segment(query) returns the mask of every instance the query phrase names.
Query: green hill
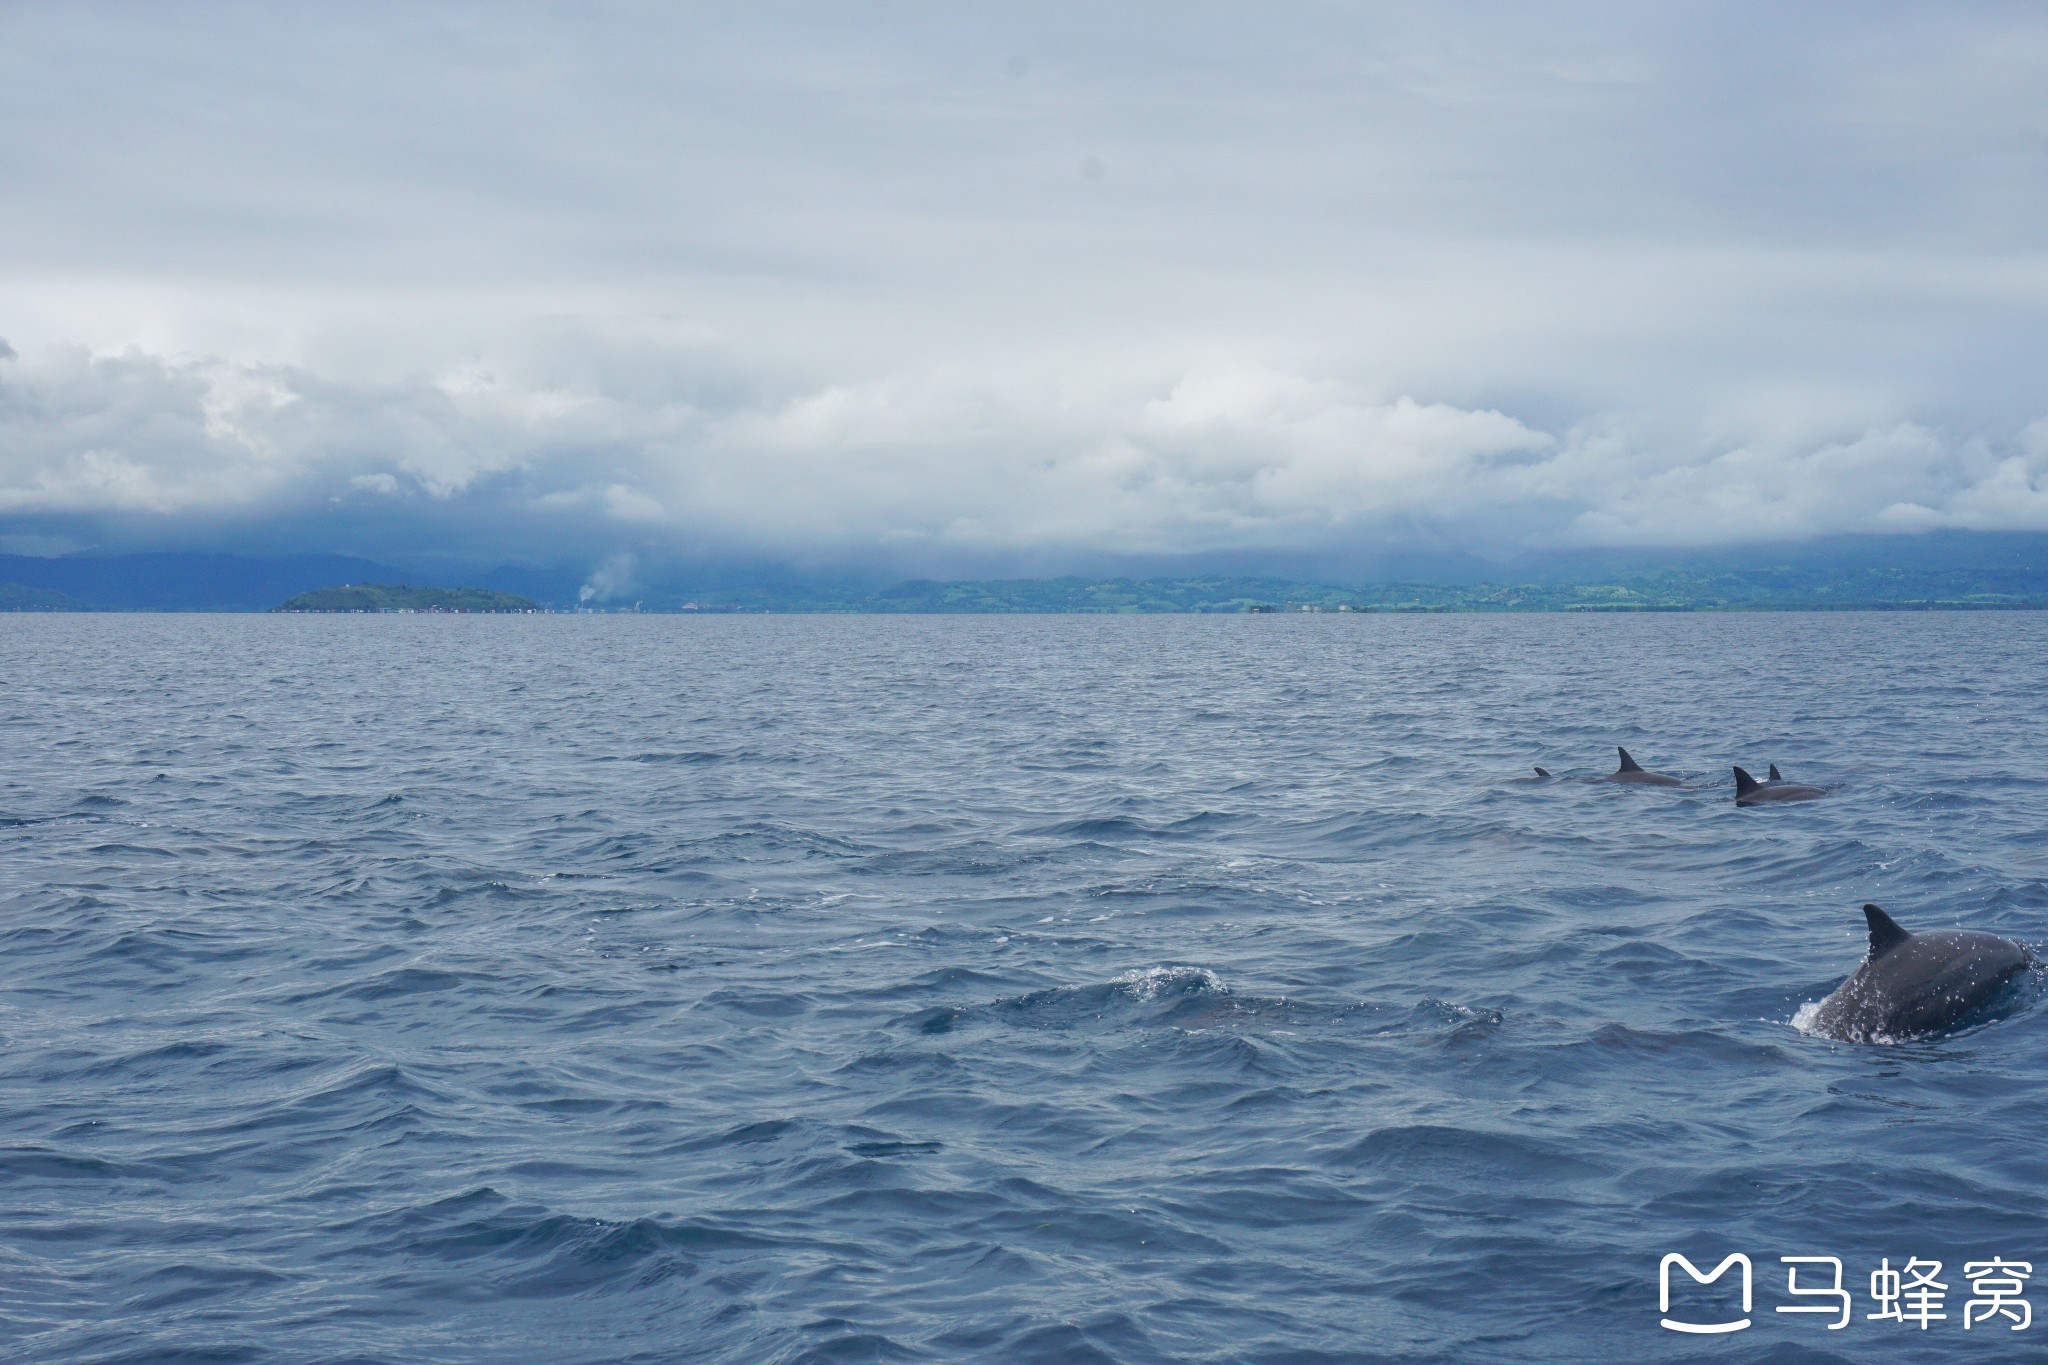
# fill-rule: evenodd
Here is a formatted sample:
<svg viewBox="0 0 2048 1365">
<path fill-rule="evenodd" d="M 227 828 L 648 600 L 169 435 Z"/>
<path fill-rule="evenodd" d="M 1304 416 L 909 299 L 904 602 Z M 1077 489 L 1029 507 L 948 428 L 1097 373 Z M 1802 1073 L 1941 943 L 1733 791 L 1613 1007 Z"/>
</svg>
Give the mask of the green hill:
<svg viewBox="0 0 2048 1365">
<path fill-rule="evenodd" d="M 470 588 L 448 589 L 399 585 L 360 584 L 320 589 L 299 594 L 271 610 L 286 613 L 522 613 L 540 610 L 536 603 L 524 597 L 483 589 Z"/>
<path fill-rule="evenodd" d="M 0 583 L 0 611 L 84 611 L 93 609 L 88 604 L 60 591 L 44 588 L 29 587 L 16 583 Z"/>
</svg>

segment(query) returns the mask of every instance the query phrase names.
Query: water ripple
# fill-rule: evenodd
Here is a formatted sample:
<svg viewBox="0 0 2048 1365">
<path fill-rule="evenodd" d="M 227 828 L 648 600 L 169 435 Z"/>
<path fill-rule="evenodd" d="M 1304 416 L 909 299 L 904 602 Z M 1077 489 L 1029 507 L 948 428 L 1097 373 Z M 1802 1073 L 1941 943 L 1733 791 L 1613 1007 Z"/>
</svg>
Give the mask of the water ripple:
<svg viewBox="0 0 2048 1365">
<path fill-rule="evenodd" d="M 0 1355 L 40 1360 L 1493 1361 L 1696 1358 L 1696 1346 L 1656 1327 L 1656 1265 L 1663 1253 L 1836 1254 L 1865 1275 L 1880 1257 L 2048 1259 L 2044 974 L 1949 1036 L 1865 1047 L 1805 1036 L 1795 1021 L 1858 961 L 1865 899 L 1916 927 L 1966 924 L 2048 943 L 2047 712 L 2035 698 L 2048 616 L 1959 615 L 1598 618 L 903 619 L 0 617 L 0 858 Z M 1813 1328 L 1764 1310 L 1723 1360 L 1937 1358 L 1956 1341 Z M 1733 808 L 1728 770 L 1777 762 L 1830 797 L 1784 810 Z M 1641 792 L 1604 784 L 1618 742 L 1688 786 Z"/>
</svg>

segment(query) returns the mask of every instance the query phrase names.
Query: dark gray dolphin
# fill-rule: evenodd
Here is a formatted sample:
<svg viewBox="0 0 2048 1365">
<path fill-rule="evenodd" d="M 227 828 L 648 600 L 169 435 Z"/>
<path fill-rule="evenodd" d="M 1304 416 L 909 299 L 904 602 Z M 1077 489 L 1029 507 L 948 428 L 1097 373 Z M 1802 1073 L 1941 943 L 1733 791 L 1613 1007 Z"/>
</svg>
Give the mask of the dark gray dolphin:
<svg viewBox="0 0 2048 1365">
<path fill-rule="evenodd" d="M 1551 775 L 1548 770 L 1540 766 L 1534 766 L 1534 774 L 1539 778 L 1548 779 Z"/>
<path fill-rule="evenodd" d="M 1784 780 L 1777 766 L 1773 763 L 1768 766 L 1768 773 L 1767 782 L 1772 783 L 1780 783 Z"/>
<path fill-rule="evenodd" d="M 1634 761 L 1625 748 L 1617 746 L 1620 766 L 1616 772 L 1608 776 L 1607 781 L 1656 786 L 1680 786 L 1682 781 L 1678 778 L 1644 770 Z"/>
<path fill-rule="evenodd" d="M 1736 804 L 1741 807 L 1780 802 L 1790 802 L 1816 799 L 1826 794 L 1823 788 L 1791 782 L 1775 777 L 1770 782 L 1760 783 L 1740 766 L 1735 766 Z M 1774 765 L 1771 770 L 1775 774 L 1776 770 Z"/>
<path fill-rule="evenodd" d="M 1871 940 L 1866 958 L 1839 988 L 1819 1003 L 1811 1021 L 1812 1030 L 1830 1038 L 1851 1042 L 1892 1041 L 1945 1028 L 1991 1002 L 2008 982 L 2029 964 L 2029 953 L 2018 943 L 1984 932 L 1949 930 L 1908 933 L 1875 904 L 1864 905 Z"/>
</svg>

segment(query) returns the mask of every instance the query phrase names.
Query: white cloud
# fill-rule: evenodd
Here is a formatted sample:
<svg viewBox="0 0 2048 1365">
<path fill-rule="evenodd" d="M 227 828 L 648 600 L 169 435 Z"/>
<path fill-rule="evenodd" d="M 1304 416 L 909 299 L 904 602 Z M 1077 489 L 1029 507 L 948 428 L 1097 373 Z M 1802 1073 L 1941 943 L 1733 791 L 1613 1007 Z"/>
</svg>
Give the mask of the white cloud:
<svg viewBox="0 0 2048 1365">
<path fill-rule="evenodd" d="M 1697 544 L 1861 531 L 2048 528 L 2048 419 L 1994 440 L 1889 420 L 1830 438 L 1765 431 L 1748 439 L 1664 443 L 1614 424 L 1547 432 L 1503 412 L 1375 394 L 1342 381 L 1253 362 L 1155 363 L 1070 379 L 1077 366 L 1059 356 L 1002 376 L 951 367 L 779 396 L 767 381 L 720 407 L 674 402 L 670 394 L 563 386 L 558 372 L 533 389 L 503 374 L 355 385 L 296 369 L 63 349 L 25 354 L 0 387 L 0 509 L 19 515 L 103 512 L 262 518 L 339 502 L 426 500 L 448 521 L 480 523 L 515 514 L 616 526 L 639 535 L 785 554 L 921 543 L 977 550 L 1163 554 L 1333 546 L 1419 519 L 1477 534 L 1506 524 L 1524 538 L 1610 544 Z"/>
<path fill-rule="evenodd" d="M 795 551 L 940 544 L 993 551 L 1294 549 L 1411 527 L 1493 548 L 1539 541 L 1689 543 L 1860 530 L 2048 527 L 2038 389 L 2048 275 L 2048 15 L 2018 8 L 1540 5 L 1047 5 L 966 12 L 918 5 L 437 5 L 381 11 L 81 4 L 0 8 L 0 319 L 0 534 L 87 536 L 96 517 L 135 537 L 333 509 L 348 527 L 403 517 L 525 554 L 568 532 Z"/>
<path fill-rule="evenodd" d="M 672 524 L 673 520 L 661 504 L 638 490 L 622 484 L 612 484 L 603 491 L 603 504 L 606 514 L 617 521 L 650 525 Z"/>
<path fill-rule="evenodd" d="M 1789 539 L 1841 531 L 1919 531 L 1963 523 L 1963 508 L 1992 474 L 1990 455 L 1980 440 L 1954 445 L 1925 427 L 1902 422 L 1803 450 L 1755 442 L 1668 468 L 1615 489 L 1605 503 L 1580 515 L 1577 526 L 1587 540 L 1621 543 L 1707 543 L 1753 539 Z"/>
</svg>

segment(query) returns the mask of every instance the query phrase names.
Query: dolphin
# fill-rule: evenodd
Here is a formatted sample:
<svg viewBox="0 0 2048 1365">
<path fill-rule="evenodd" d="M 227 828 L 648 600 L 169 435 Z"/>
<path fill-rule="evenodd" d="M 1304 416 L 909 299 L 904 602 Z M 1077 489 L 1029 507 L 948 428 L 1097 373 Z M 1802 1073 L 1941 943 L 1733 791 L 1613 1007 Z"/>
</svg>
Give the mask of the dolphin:
<svg viewBox="0 0 2048 1365">
<path fill-rule="evenodd" d="M 1768 765 L 1768 770 L 1767 783 L 1779 783 L 1784 781 L 1779 769 L 1775 763 Z"/>
<path fill-rule="evenodd" d="M 1548 770 L 1540 766 L 1534 766 L 1534 772 L 1537 777 L 1546 779 L 1551 776 Z"/>
<path fill-rule="evenodd" d="M 1619 768 L 1605 780 L 1616 782 L 1656 786 L 1680 786 L 1682 781 L 1678 778 L 1644 770 L 1634 761 L 1625 748 L 1617 746 L 1619 755 Z"/>
<path fill-rule="evenodd" d="M 1736 804 L 1741 807 L 1770 803 L 1799 801 L 1816 799 L 1827 794 L 1823 788 L 1791 782 L 1775 777 L 1769 782 L 1760 783 L 1741 767 L 1737 765 L 1734 769 L 1736 788 Z M 1771 771 L 1777 773 L 1774 764 Z"/>
<path fill-rule="evenodd" d="M 1947 1028 L 1991 1002 L 2014 976 L 2031 964 L 2029 953 L 2017 942 L 1984 932 L 1941 930 L 1910 934 L 1873 903 L 1863 906 L 1871 939 L 1867 956 L 1852 975 L 1817 1006 L 1810 1022 L 1814 1032 L 1848 1042 L 1890 1041 Z"/>
</svg>

